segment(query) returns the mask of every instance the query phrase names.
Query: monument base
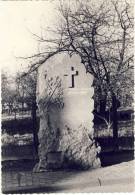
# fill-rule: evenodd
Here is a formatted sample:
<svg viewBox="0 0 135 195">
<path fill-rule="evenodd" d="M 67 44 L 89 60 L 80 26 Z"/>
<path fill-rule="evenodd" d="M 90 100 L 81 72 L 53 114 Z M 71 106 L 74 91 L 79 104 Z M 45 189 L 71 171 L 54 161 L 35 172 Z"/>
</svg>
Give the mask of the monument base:
<svg viewBox="0 0 135 195">
<path fill-rule="evenodd" d="M 84 170 L 93 168 L 97 168 L 101 166 L 100 160 L 97 156 L 97 155 L 100 151 L 100 146 L 96 147 L 95 143 L 93 138 L 88 135 L 86 128 L 85 128 L 81 126 L 76 130 L 71 129 L 67 126 L 65 126 L 64 130 L 60 132 L 59 142 L 57 139 L 57 144 L 58 144 L 55 151 L 48 151 L 45 149 L 50 147 L 46 145 L 44 145 L 44 149 L 43 151 L 43 147 L 39 147 L 39 151 L 40 157 L 39 155 L 40 160 L 38 164 L 35 166 L 34 171 L 37 172 L 49 170 L 66 169 L 66 168 L 75 169 L 80 169 Z M 56 143 L 56 139 L 55 141 L 54 145 Z"/>
</svg>

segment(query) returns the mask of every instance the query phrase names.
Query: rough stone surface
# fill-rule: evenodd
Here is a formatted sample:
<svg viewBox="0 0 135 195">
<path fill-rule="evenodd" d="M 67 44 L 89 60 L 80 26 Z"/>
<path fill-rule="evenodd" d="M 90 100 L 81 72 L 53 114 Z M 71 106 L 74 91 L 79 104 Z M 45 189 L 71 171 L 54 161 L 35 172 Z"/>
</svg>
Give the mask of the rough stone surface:
<svg viewBox="0 0 135 195">
<path fill-rule="evenodd" d="M 93 112 L 94 103 L 92 97 L 94 92 L 92 87 L 93 79 L 92 75 L 86 73 L 84 65 L 80 63 L 80 58 L 77 56 L 72 56 L 71 58 L 67 55 L 60 55 L 60 54 L 47 61 L 48 62 L 39 67 L 38 72 L 37 95 L 37 101 L 39 109 L 40 118 L 39 141 L 40 142 L 39 149 L 39 158 L 40 160 L 38 164 L 35 168 L 35 171 L 40 171 L 46 169 L 52 169 L 64 167 L 75 167 L 87 169 L 88 168 L 94 168 L 100 166 L 100 161 L 97 157 L 97 152 L 99 152 L 99 148 L 100 147 L 96 148 L 93 138 L 93 117 L 92 110 Z"/>
</svg>

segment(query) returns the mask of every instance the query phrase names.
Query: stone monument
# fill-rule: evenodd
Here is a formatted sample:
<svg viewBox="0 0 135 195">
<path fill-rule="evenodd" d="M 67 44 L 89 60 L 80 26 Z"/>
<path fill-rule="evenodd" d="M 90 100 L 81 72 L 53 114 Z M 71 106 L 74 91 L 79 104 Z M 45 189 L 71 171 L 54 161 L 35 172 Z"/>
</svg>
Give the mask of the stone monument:
<svg viewBox="0 0 135 195">
<path fill-rule="evenodd" d="M 39 163 L 35 167 L 34 171 L 40 171 L 48 169 L 54 169 L 70 167 L 87 169 L 90 168 L 95 168 L 100 166 L 100 161 L 97 155 L 99 148 L 100 147 L 96 147 L 93 138 L 93 116 L 94 102 L 92 98 L 94 93 L 94 90 L 92 86 L 93 80 L 93 76 L 86 72 L 86 70 L 79 57 L 80 56 L 74 55 L 71 57 L 67 54 L 58 54 L 51 58 L 44 64 L 41 65 L 38 69 L 37 94 L 37 102 L 39 110 L 40 119 L 39 140 Z"/>
</svg>

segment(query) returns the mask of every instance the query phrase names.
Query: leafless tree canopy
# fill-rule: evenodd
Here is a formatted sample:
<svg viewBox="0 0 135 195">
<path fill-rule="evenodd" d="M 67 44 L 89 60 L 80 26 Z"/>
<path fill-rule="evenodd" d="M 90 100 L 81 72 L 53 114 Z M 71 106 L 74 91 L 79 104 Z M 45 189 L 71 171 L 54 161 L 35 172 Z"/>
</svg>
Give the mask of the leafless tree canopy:
<svg viewBox="0 0 135 195">
<path fill-rule="evenodd" d="M 77 54 L 80 56 L 82 62 L 86 68 L 86 72 L 93 74 L 95 80 L 95 85 L 98 89 L 99 93 L 99 97 L 105 98 L 106 103 L 106 96 L 110 97 L 112 105 L 113 120 L 113 132 L 114 138 L 118 138 L 117 116 L 117 112 L 118 92 L 120 95 L 120 90 L 122 85 L 127 85 L 126 80 L 131 74 L 133 66 L 133 7 L 131 3 L 129 3 L 130 0 L 121 1 L 111 0 L 112 1 L 106 0 L 96 1 L 88 0 L 80 1 L 82 0 L 69 1 L 65 1 L 59 0 L 59 9 L 60 17 L 58 25 L 54 29 L 48 30 L 48 36 L 46 36 L 46 31 L 40 36 L 33 34 L 33 35 L 37 40 L 40 44 L 41 47 L 38 53 L 26 59 L 33 60 L 32 64 L 29 70 L 29 73 L 35 70 L 53 56 L 58 53 L 66 52 L 70 55 Z"/>
<path fill-rule="evenodd" d="M 67 4 L 61 0 L 60 2 L 59 11 L 61 15 L 59 24 L 57 28 L 51 31 L 53 38 L 46 38 L 45 34 L 42 37 L 34 34 L 38 41 L 41 43 L 42 47 L 41 51 L 37 54 L 31 57 L 38 59 L 38 63 L 34 63 L 30 71 L 35 69 L 47 60 L 47 59 L 60 52 L 67 52 L 71 55 L 74 53 L 78 53 L 82 60 L 82 62 L 85 66 L 87 71 L 93 74 L 100 84 L 101 85 L 107 85 L 107 87 L 110 91 L 114 91 L 113 87 L 116 86 L 120 76 L 131 68 L 133 68 L 133 22 L 132 9 L 131 4 L 125 1 L 109 1 L 109 2 L 105 0 L 94 5 L 92 1 L 76 1 L 72 4 Z"/>
</svg>

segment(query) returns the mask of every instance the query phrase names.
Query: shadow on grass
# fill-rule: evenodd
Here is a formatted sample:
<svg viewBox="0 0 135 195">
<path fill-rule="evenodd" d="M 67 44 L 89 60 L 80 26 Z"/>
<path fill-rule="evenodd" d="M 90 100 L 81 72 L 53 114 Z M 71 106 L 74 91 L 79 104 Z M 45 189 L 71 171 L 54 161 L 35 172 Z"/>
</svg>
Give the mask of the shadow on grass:
<svg viewBox="0 0 135 195">
<path fill-rule="evenodd" d="M 16 186 L 14 187 L 11 185 L 10 187 L 8 186 L 10 181 L 5 181 L 7 186 L 3 189 L 3 193 L 6 194 L 10 194 L 39 193 L 55 193 L 60 192 L 64 190 L 66 190 L 67 186 L 63 186 L 56 185 L 59 183 L 64 180 L 69 180 L 69 182 L 72 177 L 76 177 L 79 174 L 86 171 L 83 171 L 71 169 L 64 170 L 50 171 L 36 173 L 32 173 L 32 170 L 34 166 L 37 161 L 31 160 L 22 160 L 18 161 L 11 161 L 12 163 L 9 168 L 9 162 L 4 162 L 7 163 L 7 167 L 3 167 L 2 174 L 2 178 L 5 174 L 7 178 L 7 176 L 16 182 Z M 123 151 L 119 152 L 115 152 L 101 153 L 100 157 L 101 159 L 101 163 L 103 167 L 116 164 L 123 162 L 129 161 L 134 159 L 134 151 Z M 21 178 L 21 182 L 19 186 L 18 184 L 17 177 L 18 174 L 22 174 Z M 28 179 L 31 184 L 27 183 Z M 24 182 L 26 183 L 25 185 L 24 187 Z M 72 187 L 72 182 L 71 185 Z"/>
<path fill-rule="evenodd" d="M 3 187 L 3 190 L 2 190 L 4 194 L 11 194 L 30 193 L 41 193 L 39 192 L 50 193 L 59 192 L 63 190 L 75 187 L 76 186 L 72 186 L 72 183 L 71 183 L 64 185 L 59 186 L 60 182 L 64 180 L 69 180 L 70 182 L 71 177 L 76 177 L 78 174 L 83 173 L 85 172 L 83 171 L 70 170 L 72 169 L 68 170 L 49 171 L 36 173 L 28 172 L 24 172 L 22 173 L 22 177 L 19 185 L 19 182 L 18 184 L 17 177 L 15 178 L 19 172 L 16 172 L 8 173 L 8 178 L 11 178 L 12 176 L 12 182 L 14 179 L 14 183 L 16 180 L 16 186 L 13 186 L 11 185 L 7 187 Z M 27 183 L 24 187 L 24 181 L 27 177 L 27 180 L 29 177 L 29 182 L 31 181 L 31 185 L 30 182 L 29 184 Z M 80 184 L 76 184 L 79 185 L 80 187 Z M 21 172 L 20 173 L 21 175 Z M 6 176 L 7 178 L 7 175 Z M 9 183 L 9 180 L 8 181 Z"/>
<path fill-rule="evenodd" d="M 9 190 L 10 191 L 6 190 L 8 191 L 3 191 L 4 194 L 23 194 L 26 193 L 24 194 L 35 193 L 44 193 L 42 192 L 47 193 L 56 193 L 61 191 L 62 189 L 63 191 L 63 188 L 56 186 L 55 187 L 49 186 L 51 187 L 47 186 L 49 187 L 41 187 L 37 188 L 33 189 L 35 188 L 25 189 L 11 191 Z"/>
</svg>

